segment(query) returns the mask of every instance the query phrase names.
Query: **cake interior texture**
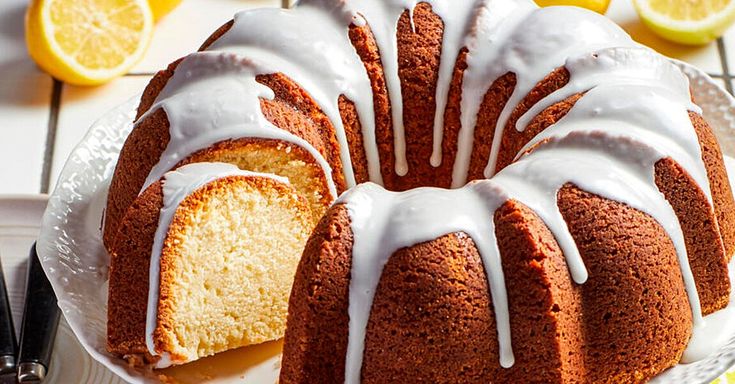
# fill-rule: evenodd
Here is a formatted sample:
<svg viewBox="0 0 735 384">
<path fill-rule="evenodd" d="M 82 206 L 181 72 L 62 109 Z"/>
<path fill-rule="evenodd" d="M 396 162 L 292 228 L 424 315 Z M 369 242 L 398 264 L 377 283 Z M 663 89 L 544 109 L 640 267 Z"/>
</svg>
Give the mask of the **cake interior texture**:
<svg viewBox="0 0 735 384">
<path fill-rule="evenodd" d="M 270 186 L 257 186 L 258 181 L 240 180 L 225 185 L 216 181 L 196 192 L 179 207 L 171 224 L 161 260 L 161 281 L 164 288 L 160 293 L 159 320 L 154 337 L 163 349 L 189 360 L 234 348 L 277 339 L 284 333 L 288 294 L 299 256 L 311 229 L 311 217 L 309 211 L 293 192 L 286 194 Z"/>
<path fill-rule="evenodd" d="M 151 253 L 137 250 L 155 248 L 155 236 L 145 232 L 156 228 L 161 216 L 154 207 L 136 206 L 131 209 L 131 217 L 122 224 L 136 227 L 125 231 L 131 236 L 120 236 L 111 268 L 110 309 L 123 311 L 110 314 L 109 330 L 116 330 L 108 339 L 110 348 L 119 351 L 145 351 L 148 341 L 159 351 L 166 351 L 167 358 L 173 361 L 190 361 L 222 351 L 280 338 L 284 335 L 287 301 L 295 270 L 305 243 L 313 226 L 313 217 L 307 201 L 290 186 L 274 179 L 249 174 L 222 177 L 196 187 L 175 207 L 161 247 L 158 297 L 152 302 L 148 296 L 124 290 L 141 285 L 130 281 L 142 275 L 147 277 Z M 155 328 L 146 329 L 146 315 L 151 305 L 156 305 Z M 169 180 L 152 185 L 144 194 L 163 198 L 162 184 Z M 143 352 L 138 358 L 150 361 L 152 357 Z M 145 248 L 140 247 L 141 241 L 149 245 Z M 130 311 L 137 311 L 134 317 Z"/>
</svg>

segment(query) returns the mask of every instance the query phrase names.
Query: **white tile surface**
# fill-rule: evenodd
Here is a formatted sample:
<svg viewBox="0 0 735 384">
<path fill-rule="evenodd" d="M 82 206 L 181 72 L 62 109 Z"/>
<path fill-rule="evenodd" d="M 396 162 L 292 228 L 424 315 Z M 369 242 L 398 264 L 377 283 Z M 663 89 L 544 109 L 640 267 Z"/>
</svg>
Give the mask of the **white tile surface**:
<svg viewBox="0 0 735 384">
<path fill-rule="evenodd" d="M 0 177 L 4 180 L 0 185 L 0 194 L 39 193 L 40 189 L 49 113 L 49 107 L 52 90 L 52 81 L 50 77 L 41 73 L 30 63 L 7 63 L 0 63 L 0 71 L 3 75 L 0 79 L 0 114 L 3 122 L 0 126 Z"/>
<path fill-rule="evenodd" d="M 108 111 L 131 98 L 140 94 L 150 80 L 150 76 L 126 76 L 105 85 L 93 88 L 64 85 L 61 96 L 61 106 L 58 119 L 55 148 L 51 171 L 51 189 L 55 186 L 59 174 L 65 162 L 72 150 L 83 137 L 92 123 Z"/>
<path fill-rule="evenodd" d="M 281 0 L 184 0 L 181 5 L 164 18 L 157 24 L 152 43 L 144 60 L 133 69 L 133 73 L 152 73 L 163 68 L 169 63 L 185 55 L 197 50 L 212 32 L 231 19 L 237 11 L 250 8 L 271 7 L 281 7 Z"/>
<path fill-rule="evenodd" d="M 701 47 L 691 47 L 669 42 L 657 36 L 648 29 L 640 20 L 634 8 L 631 0 L 613 0 L 606 15 L 616 22 L 638 42 L 650 47 L 662 54 L 670 57 L 679 59 L 694 65 L 711 74 L 722 74 L 722 68 L 716 43 L 712 43 Z"/>
<path fill-rule="evenodd" d="M 0 0 L 0 116 L 3 122 L 0 126 L 0 176 L 4 182 L 0 184 L 0 194 L 29 193 L 38 193 L 40 189 L 43 160 L 49 114 L 49 108 L 52 89 L 52 80 L 35 67 L 28 56 L 24 45 L 24 28 L 23 24 L 26 0 Z"/>
</svg>

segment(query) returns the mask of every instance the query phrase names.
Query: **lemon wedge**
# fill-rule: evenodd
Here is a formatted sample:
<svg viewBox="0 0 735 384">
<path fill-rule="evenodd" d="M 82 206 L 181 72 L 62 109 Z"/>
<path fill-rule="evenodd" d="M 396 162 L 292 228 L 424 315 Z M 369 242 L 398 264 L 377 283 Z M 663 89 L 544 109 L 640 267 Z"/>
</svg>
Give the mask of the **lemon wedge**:
<svg viewBox="0 0 735 384">
<path fill-rule="evenodd" d="M 79 85 L 94 85 L 104 83 L 127 72 L 134 65 L 141 60 L 151 40 L 153 25 L 153 16 L 147 0 L 34 0 L 29 7 L 26 16 L 26 41 L 29 53 L 39 66 L 54 77 L 67 83 Z"/>
<path fill-rule="evenodd" d="M 149 0 L 149 4 L 153 15 L 154 21 L 158 21 L 173 10 L 183 1 L 181 0 Z"/>
<path fill-rule="evenodd" d="M 721 36 L 735 19 L 735 1 L 725 0 L 634 0 L 634 5 L 643 22 L 655 33 L 668 40 L 684 44 L 694 45 L 705 44 Z"/>
<path fill-rule="evenodd" d="M 561 5 L 568 6 L 575 6 L 588 9 L 596 12 L 602 14 L 606 12 L 610 2 L 610 0 L 535 0 L 538 5 L 543 7 L 548 6 L 557 6 Z"/>
</svg>

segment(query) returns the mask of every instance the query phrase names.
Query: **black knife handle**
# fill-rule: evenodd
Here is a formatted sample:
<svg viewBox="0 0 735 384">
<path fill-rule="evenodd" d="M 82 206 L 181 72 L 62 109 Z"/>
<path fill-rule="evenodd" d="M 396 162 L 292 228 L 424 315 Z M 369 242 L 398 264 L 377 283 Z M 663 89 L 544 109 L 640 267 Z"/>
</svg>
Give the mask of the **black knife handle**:
<svg viewBox="0 0 735 384">
<path fill-rule="evenodd" d="M 0 375 L 4 375 L 10 373 L 15 373 L 16 368 L 15 359 L 17 355 L 17 342 L 9 299 L 1 263 L 0 265 Z"/>
<path fill-rule="evenodd" d="M 60 316 L 60 312 L 54 292 L 40 264 L 36 250 L 35 243 L 30 252 L 25 304 L 21 328 L 20 350 L 18 360 L 19 382 L 32 381 L 32 377 L 25 378 L 30 380 L 23 380 L 22 374 L 36 375 L 36 372 L 40 372 L 40 376 L 44 376 L 48 369 Z M 44 378 L 38 376 L 38 381 Z M 44 367 L 41 370 L 39 364 Z"/>
</svg>

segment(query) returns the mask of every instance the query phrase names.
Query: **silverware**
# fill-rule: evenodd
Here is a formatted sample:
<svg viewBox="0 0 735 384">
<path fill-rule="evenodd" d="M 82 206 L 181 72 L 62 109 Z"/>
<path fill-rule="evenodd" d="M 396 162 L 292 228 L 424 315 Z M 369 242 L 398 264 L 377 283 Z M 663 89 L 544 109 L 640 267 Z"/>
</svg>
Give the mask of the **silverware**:
<svg viewBox="0 0 735 384">
<path fill-rule="evenodd" d="M 42 382 L 48 371 L 58 324 L 60 317 L 60 312 L 54 292 L 40 264 L 35 242 L 30 251 L 28 274 L 26 285 L 26 298 L 21 328 L 20 349 L 18 356 L 17 379 L 19 383 L 38 383 Z"/>
<path fill-rule="evenodd" d="M 16 373 L 16 361 L 18 345 L 15 332 L 10 304 L 8 294 L 1 263 L 0 264 L 0 376 L 4 379 L 3 382 L 7 381 L 7 376 L 12 375 L 13 380 Z"/>
</svg>

